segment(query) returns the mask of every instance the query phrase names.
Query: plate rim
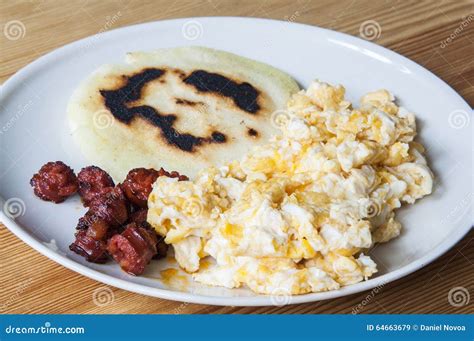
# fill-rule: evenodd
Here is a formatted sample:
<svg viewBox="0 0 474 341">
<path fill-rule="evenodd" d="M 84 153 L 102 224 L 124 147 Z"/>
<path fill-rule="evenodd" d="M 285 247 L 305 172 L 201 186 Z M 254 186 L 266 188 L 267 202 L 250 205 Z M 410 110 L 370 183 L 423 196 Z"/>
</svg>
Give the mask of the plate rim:
<svg viewBox="0 0 474 341">
<path fill-rule="evenodd" d="M 120 27 L 115 29 L 85 37 L 57 48 L 39 57 L 16 72 L 5 81 L 0 88 L 0 101 L 19 83 L 36 70 L 75 49 L 99 36 L 107 38 L 126 30 L 137 30 L 145 26 L 164 24 L 178 24 L 182 22 L 194 20 L 210 21 L 215 20 L 231 20 L 244 22 L 263 22 L 282 25 L 299 26 L 308 30 L 314 29 L 326 32 L 338 40 L 347 41 L 392 58 L 396 58 L 401 64 L 406 65 L 428 77 L 430 81 L 443 85 L 451 97 L 456 97 L 462 106 L 472 115 L 472 110 L 464 98 L 460 95 L 448 84 L 429 70 L 404 56 L 384 47 L 352 35 L 312 25 L 265 18 L 226 16 L 220 16 L 214 17 L 205 16 L 201 17 L 187 17 L 153 21 Z M 266 306 L 275 305 L 271 295 L 237 296 L 226 297 L 197 294 L 174 290 L 156 288 L 118 278 L 91 268 L 52 250 L 38 240 L 0 210 L 0 220 L 14 235 L 34 249 L 55 262 L 73 271 L 102 283 L 133 292 L 169 300 L 201 304 L 228 306 Z M 449 236 L 439 243 L 436 247 L 419 259 L 389 273 L 336 290 L 330 291 L 291 296 L 287 304 L 298 304 L 330 299 L 349 295 L 369 290 L 404 277 L 429 264 L 445 253 L 463 238 L 473 228 L 474 218 L 468 226 L 457 225 Z M 2 207 L 5 201 L 0 195 Z"/>
</svg>

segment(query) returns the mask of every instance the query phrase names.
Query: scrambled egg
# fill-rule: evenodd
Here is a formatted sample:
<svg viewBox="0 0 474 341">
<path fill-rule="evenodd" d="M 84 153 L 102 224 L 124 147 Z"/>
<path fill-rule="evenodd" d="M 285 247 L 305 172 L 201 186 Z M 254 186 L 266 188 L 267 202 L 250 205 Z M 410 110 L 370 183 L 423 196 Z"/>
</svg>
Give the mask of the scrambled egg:
<svg viewBox="0 0 474 341">
<path fill-rule="evenodd" d="M 415 115 L 396 105 L 393 96 L 385 89 L 363 95 L 359 108 L 354 108 L 344 98 L 345 88 L 315 81 L 309 88 L 294 95 L 288 104 L 287 110 L 276 112 L 272 119 L 282 128 L 282 134 L 274 137 L 267 145 L 254 148 L 240 161 L 234 161 L 219 169 L 214 168 L 206 169 L 193 181 L 179 181 L 161 176 L 155 183 L 148 202 L 148 221 L 173 247 L 176 260 L 182 268 L 193 275 L 194 280 L 205 284 L 233 288 L 245 285 L 257 293 L 270 294 L 282 291 L 295 294 L 332 290 L 367 279 L 378 271 L 375 263 L 366 253 L 375 243 L 388 241 L 400 235 L 401 225 L 396 219 L 394 211 L 404 203 L 410 203 L 432 192 L 433 176 L 423 156 L 424 148 L 414 140 L 416 133 Z"/>
</svg>

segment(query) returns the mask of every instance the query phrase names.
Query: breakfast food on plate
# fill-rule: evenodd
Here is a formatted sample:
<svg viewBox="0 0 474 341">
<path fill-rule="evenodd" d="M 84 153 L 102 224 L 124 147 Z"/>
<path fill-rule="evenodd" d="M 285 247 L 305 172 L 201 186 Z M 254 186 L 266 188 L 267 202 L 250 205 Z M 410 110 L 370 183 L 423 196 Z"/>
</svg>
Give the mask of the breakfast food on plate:
<svg viewBox="0 0 474 341">
<path fill-rule="evenodd" d="M 147 207 L 147 200 L 148 196 L 152 189 L 152 184 L 155 182 L 159 175 L 157 170 L 153 169 L 138 168 L 130 171 L 125 179 L 122 184 L 122 188 L 126 194 L 127 198 L 133 203 L 139 207 L 143 208 Z"/>
<path fill-rule="evenodd" d="M 160 258 L 165 257 L 168 249 L 162 237 L 159 237 L 146 221 L 147 211 L 147 198 L 151 190 L 152 183 L 157 177 L 165 176 L 183 180 L 188 178 L 176 172 L 168 172 L 161 168 L 157 171 L 153 169 L 137 168 L 130 171 L 123 182 L 114 187 L 109 175 L 103 170 L 95 166 L 89 166 L 80 171 L 85 175 L 77 177 L 87 181 L 87 189 L 82 197 L 84 205 L 90 207 L 84 217 L 80 218 L 77 227 L 76 240 L 70 245 L 70 249 L 90 262 L 104 263 L 111 257 L 118 262 L 122 269 L 131 275 L 141 275 L 152 258 Z M 92 197 L 88 191 L 92 191 L 96 194 L 91 201 L 86 202 L 85 198 Z"/>
<path fill-rule="evenodd" d="M 151 230 L 140 227 L 135 223 L 131 223 L 126 226 L 124 231 L 120 234 L 114 235 L 108 242 L 107 250 L 120 265 L 123 270 L 131 274 L 140 274 L 144 272 L 146 266 L 157 253 L 157 249 L 156 245 L 158 241 L 155 233 Z"/>
<path fill-rule="evenodd" d="M 176 260 L 185 271 L 192 273 L 195 280 L 204 284 L 234 288 L 245 285 L 257 293 L 271 294 L 277 292 L 296 294 L 332 290 L 367 279 L 377 271 L 377 265 L 366 253 L 375 243 L 386 242 L 400 234 L 401 226 L 394 215 L 404 202 L 410 204 L 432 192 L 433 177 L 423 155 L 423 146 L 415 141 L 416 127 L 414 114 L 396 105 L 393 95 L 384 89 L 362 96 L 360 106 L 355 108 L 344 98 L 345 88 L 315 81 L 307 89 L 296 94 L 289 100 L 287 110 L 279 112 L 273 119 L 281 125 L 282 135 L 276 135 L 268 144 L 253 148 L 239 161 L 230 161 L 224 166 L 207 168 L 191 181 L 179 181 L 175 178 L 158 177 L 148 200 L 148 221 L 173 249 Z"/>
<path fill-rule="evenodd" d="M 271 115 L 275 110 L 283 108 L 290 95 L 300 90 L 297 83 L 288 75 L 268 65 L 226 52 L 202 47 L 179 47 L 181 48 L 160 49 L 153 52 L 136 52 L 127 54 L 126 64 L 103 65 L 79 86 L 69 102 L 68 113 L 72 134 L 87 158 L 93 163 L 105 169 L 116 179 L 123 179 L 130 169 L 138 167 L 175 169 L 192 177 L 201 169 L 215 165 L 220 165 L 245 153 L 250 147 L 267 142 L 270 136 L 279 132 L 270 122 Z"/>
<path fill-rule="evenodd" d="M 30 181 L 30 183 L 34 190 L 35 195 L 44 200 L 59 203 L 63 201 L 78 191 L 78 180 L 72 169 L 59 160 L 55 162 L 49 162 L 41 167 L 41 169 L 34 175 Z"/>
<path fill-rule="evenodd" d="M 118 262 L 122 269 L 131 275 L 141 275 L 152 258 L 161 258 L 166 256 L 168 248 L 162 237 L 158 236 L 146 221 L 148 196 L 157 177 L 164 176 L 181 180 L 189 180 L 186 176 L 174 171 L 170 173 L 162 168 L 158 171 L 151 169 L 137 168 L 130 171 L 123 183 L 116 186 L 107 172 L 96 166 L 89 166 L 82 169 L 76 177 L 72 169 L 61 161 L 46 163 L 30 181 L 36 195 L 44 200 L 58 203 L 78 191 L 84 205 L 89 210 L 79 219 L 76 229 L 75 241 L 69 246 L 70 250 L 84 257 L 87 261 L 97 263 L 105 263 L 111 257 Z"/>
<path fill-rule="evenodd" d="M 114 181 L 107 172 L 98 167 L 94 166 L 89 166 L 82 169 L 78 174 L 79 189 L 78 191 L 81 198 L 85 207 L 89 206 L 91 201 L 105 192 L 110 188 L 115 187 Z"/>
<path fill-rule="evenodd" d="M 268 66 L 214 50 L 199 48 L 180 48 L 147 53 L 129 54 L 127 66 L 106 66 L 98 70 L 76 93 L 69 107 L 74 133 L 88 156 L 106 166 L 107 172 L 96 166 L 84 167 L 76 177 L 72 169 L 60 161 L 47 163 L 31 180 L 35 194 L 44 200 L 59 203 L 77 191 L 88 210 L 77 224 L 76 238 L 69 248 L 90 262 L 103 263 L 112 258 L 128 273 L 140 276 L 153 258 L 165 257 L 171 244 L 178 265 L 200 283 L 231 288 L 246 286 L 257 293 L 270 294 L 274 293 L 301 294 L 335 289 L 367 279 L 377 272 L 377 266 L 367 253 L 377 243 L 386 242 L 400 235 L 401 227 L 394 213 L 404 203 L 410 204 L 432 192 L 433 176 L 423 155 L 424 146 L 414 141 L 417 132 L 414 114 L 396 104 L 393 95 L 386 90 L 374 91 L 363 96 L 357 109 L 345 99 L 345 88 L 316 81 L 307 89 L 289 96 L 297 87 L 289 77 Z M 110 121 L 107 128 L 94 123 L 96 111 L 105 113 Z M 108 171 L 122 175 L 123 182 L 116 186 Z M 166 172 L 161 164 L 171 166 L 179 171 Z M 288 99 L 286 110 L 277 110 L 283 101 Z M 178 173 L 186 169 L 192 179 Z M 280 133 L 269 127 L 279 127 Z"/>
<path fill-rule="evenodd" d="M 187 176 L 181 175 L 177 172 L 168 173 L 162 167 L 158 172 L 154 169 L 137 168 L 130 171 L 122 184 L 122 188 L 129 201 L 141 208 L 147 208 L 147 200 L 152 188 L 153 184 L 159 176 L 177 177 L 180 180 L 188 180 Z"/>
<path fill-rule="evenodd" d="M 119 226 L 124 224 L 128 218 L 128 203 L 121 187 L 117 186 L 118 187 L 110 188 L 102 194 L 96 198 L 90 203 L 89 210 L 94 213 L 96 218 L 111 226 Z"/>
</svg>

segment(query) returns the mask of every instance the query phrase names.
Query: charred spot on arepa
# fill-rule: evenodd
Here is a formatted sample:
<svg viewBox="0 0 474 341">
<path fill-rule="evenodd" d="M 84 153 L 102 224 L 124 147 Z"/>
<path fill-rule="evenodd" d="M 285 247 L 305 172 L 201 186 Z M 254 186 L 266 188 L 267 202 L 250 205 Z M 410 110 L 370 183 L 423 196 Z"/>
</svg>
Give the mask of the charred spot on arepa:
<svg viewBox="0 0 474 341">
<path fill-rule="evenodd" d="M 206 144 L 216 143 L 221 144 L 227 141 L 226 135 L 216 131 L 208 137 L 197 136 L 187 133 L 181 133 L 175 129 L 174 124 L 177 119 L 176 114 L 167 114 L 161 113 L 156 109 L 147 105 L 128 107 L 127 104 L 141 99 L 143 87 L 149 82 L 160 79 L 167 71 L 163 69 L 151 68 L 146 68 L 130 76 L 123 75 L 124 83 L 121 87 L 113 90 L 107 89 L 100 90 L 105 105 L 116 119 L 126 124 L 130 124 L 133 119 L 137 116 L 141 117 L 154 126 L 161 130 L 161 135 L 169 145 L 174 146 L 185 152 L 196 152 L 196 147 Z"/>
<path fill-rule="evenodd" d="M 202 102 L 198 102 L 185 99 L 181 98 L 175 98 L 175 103 L 179 105 L 192 106 L 201 105 L 205 104 Z"/>
<path fill-rule="evenodd" d="M 184 79 L 186 77 L 186 73 L 183 71 L 179 69 L 172 69 L 171 72 L 175 73 L 179 78 Z"/>
<path fill-rule="evenodd" d="M 204 70 L 195 70 L 182 81 L 191 86 L 192 86 L 200 92 L 217 94 L 217 95 L 226 97 L 232 99 L 235 105 L 239 108 L 251 114 L 257 114 L 261 108 L 258 102 L 260 91 L 250 84 L 246 82 L 240 83 L 220 74 L 208 72 Z"/>
<path fill-rule="evenodd" d="M 226 135 L 223 134 L 219 132 L 216 131 L 212 133 L 211 136 L 214 141 L 218 143 L 223 143 L 227 141 Z"/>
<path fill-rule="evenodd" d="M 252 128 L 249 128 L 247 131 L 248 135 L 255 138 L 258 137 L 259 133 L 258 135 L 258 131 Z"/>
<path fill-rule="evenodd" d="M 134 117 L 133 108 L 126 108 L 125 103 L 138 100 L 141 96 L 141 91 L 145 84 L 153 80 L 160 78 L 165 72 L 165 70 L 153 68 L 147 68 L 131 76 L 121 75 L 124 80 L 124 85 L 116 90 L 100 90 L 100 93 L 104 99 L 104 103 L 105 105 L 117 119 L 125 123 L 129 123 L 132 118 Z"/>
</svg>

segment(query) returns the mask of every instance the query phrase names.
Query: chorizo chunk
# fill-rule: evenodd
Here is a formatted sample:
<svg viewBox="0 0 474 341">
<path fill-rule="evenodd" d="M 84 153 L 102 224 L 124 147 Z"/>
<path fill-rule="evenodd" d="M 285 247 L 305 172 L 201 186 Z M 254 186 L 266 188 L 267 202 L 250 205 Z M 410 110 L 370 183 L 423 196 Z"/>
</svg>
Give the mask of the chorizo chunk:
<svg viewBox="0 0 474 341">
<path fill-rule="evenodd" d="M 144 208 L 142 209 L 140 209 L 130 214 L 128 222 L 130 223 L 134 222 L 135 223 L 139 226 L 146 225 L 148 224 L 146 220 L 147 220 L 147 217 L 148 209 Z"/>
<path fill-rule="evenodd" d="M 127 204 L 126 199 L 120 187 L 117 187 L 105 189 L 102 194 L 93 199 L 90 203 L 90 211 L 98 218 L 104 221 L 108 224 L 112 226 L 118 226 L 125 223 L 128 218 L 128 208 Z"/>
<path fill-rule="evenodd" d="M 69 247 L 70 250 L 84 257 L 87 261 L 95 263 L 105 263 L 108 258 L 106 247 L 106 243 L 103 241 L 97 240 L 88 235 L 86 230 L 80 230 L 76 235 L 76 239 Z"/>
<path fill-rule="evenodd" d="M 157 252 L 156 246 L 157 242 L 156 234 L 152 231 L 139 227 L 134 223 L 130 223 L 123 233 L 114 235 L 108 242 L 107 250 L 111 255 L 119 264 L 122 269 L 128 273 L 134 275 L 141 275 L 144 271 L 146 266 Z"/>
<path fill-rule="evenodd" d="M 90 225 L 87 230 L 87 235 L 96 240 L 106 240 L 108 234 L 109 228 L 109 224 L 107 224 L 104 220 L 100 219 L 95 219 Z"/>
<path fill-rule="evenodd" d="M 130 214 L 128 222 L 131 223 L 135 223 L 137 226 L 142 227 L 148 230 L 152 233 L 156 235 L 156 233 L 149 223 L 146 221 L 148 209 L 140 209 Z M 164 258 L 167 254 L 168 249 L 168 245 L 164 241 L 164 237 L 159 236 L 157 235 L 158 242 L 156 243 L 157 253 L 152 259 L 159 259 Z"/>
<path fill-rule="evenodd" d="M 112 227 L 104 220 L 99 218 L 93 211 L 89 210 L 84 216 L 80 218 L 76 226 L 76 230 L 86 230 L 88 235 L 97 240 L 105 240 L 112 235 L 116 233 L 116 229 Z"/>
<path fill-rule="evenodd" d="M 156 170 L 152 169 L 139 168 L 135 168 L 130 171 L 124 181 L 121 185 L 128 200 L 134 204 L 142 208 L 147 208 L 147 203 L 148 197 L 151 192 L 153 184 L 160 174 Z"/>
<path fill-rule="evenodd" d="M 177 171 L 168 172 L 162 168 L 158 171 L 153 169 L 139 168 L 135 168 L 130 171 L 124 181 L 121 185 L 128 200 L 139 207 L 146 209 L 148 197 L 152 190 L 152 186 L 158 177 L 163 176 L 174 178 L 178 178 L 179 181 L 188 180 L 187 176 L 181 175 Z"/>
<path fill-rule="evenodd" d="M 160 170 L 158 172 L 159 176 L 166 176 L 172 178 L 178 178 L 179 181 L 186 181 L 190 179 L 185 175 L 180 175 L 179 172 L 175 171 L 169 172 L 162 168 L 160 168 Z"/>
<path fill-rule="evenodd" d="M 42 166 L 38 173 L 34 174 L 30 182 L 30 183 L 34 190 L 35 195 L 43 200 L 58 203 L 62 202 L 67 198 L 77 192 L 78 188 L 78 180 L 72 169 L 61 161 L 54 162 L 49 162 Z"/>
<path fill-rule="evenodd" d="M 115 185 L 113 180 L 107 172 L 96 166 L 89 166 L 82 169 L 78 174 L 79 192 L 85 206 L 89 206 L 92 201 L 96 198 L 101 195 L 109 189 L 114 187 Z"/>
</svg>

